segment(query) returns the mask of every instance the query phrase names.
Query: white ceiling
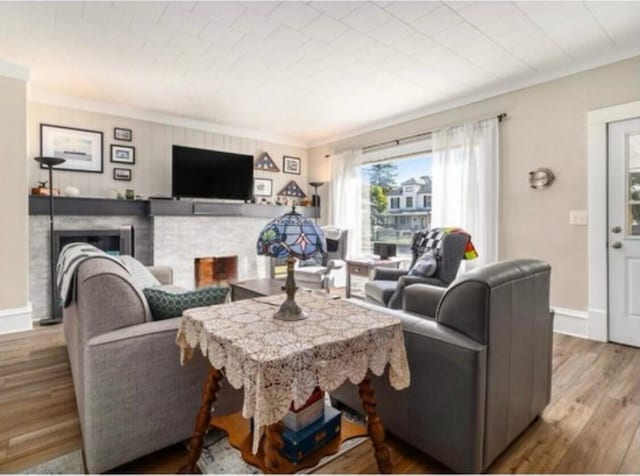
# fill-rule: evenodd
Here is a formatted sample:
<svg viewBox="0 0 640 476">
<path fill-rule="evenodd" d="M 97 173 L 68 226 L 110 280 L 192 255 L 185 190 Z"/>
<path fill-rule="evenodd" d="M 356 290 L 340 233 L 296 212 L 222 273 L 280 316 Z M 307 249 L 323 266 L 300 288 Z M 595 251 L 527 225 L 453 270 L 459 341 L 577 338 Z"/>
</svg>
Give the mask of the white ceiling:
<svg viewBox="0 0 640 476">
<path fill-rule="evenodd" d="M 30 67 L 32 89 L 159 112 L 289 136 L 311 143 L 339 136 L 418 111 L 539 80 L 640 53 L 640 2 L 310 2 L 0 2 L 0 57 Z"/>
</svg>

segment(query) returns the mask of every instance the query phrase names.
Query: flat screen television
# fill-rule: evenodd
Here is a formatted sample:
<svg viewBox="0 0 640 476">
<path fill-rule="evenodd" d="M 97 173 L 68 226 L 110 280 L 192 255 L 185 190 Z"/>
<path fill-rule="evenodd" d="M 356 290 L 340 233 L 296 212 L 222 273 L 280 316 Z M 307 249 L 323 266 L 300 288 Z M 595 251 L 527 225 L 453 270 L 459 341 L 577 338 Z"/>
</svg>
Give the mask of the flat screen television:
<svg viewBox="0 0 640 476">
<path fill-rule="evenodd" d="M 209 198 L 247 200 L 253 199 L 253 156 L 212 150 L 173 145 L 172 154 L 172 196 L 188 198 Z"/>
</svg>

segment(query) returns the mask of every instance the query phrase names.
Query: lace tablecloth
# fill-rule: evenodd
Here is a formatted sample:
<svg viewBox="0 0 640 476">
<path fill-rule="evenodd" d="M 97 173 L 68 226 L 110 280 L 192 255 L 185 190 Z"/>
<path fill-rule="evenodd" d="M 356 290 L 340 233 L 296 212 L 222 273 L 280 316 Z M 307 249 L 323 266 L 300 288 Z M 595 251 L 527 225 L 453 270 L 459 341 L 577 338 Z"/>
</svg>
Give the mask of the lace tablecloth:
<svg viewBox="0 0 640 476">
<path fill-rule="evenodd" d="M 296 300 L 309 316 L 306 320 L 287 322 L 273 319 L 273 315 L 284 299 L 283 295 L 244 300 L 222 305 L 192 309 L 184 312 L 176 341 L 181 348 L 182 362 L 198 347 L 216 369 L 223 370 L 229 383 L 235 388 L 244 387 L 243 417 L 254 418 L 255 427 L 253 449 L 255 454 L 265 426 L 278 422 L 285 416 L 292 401 L 299 407 L 308 399 L 316 386 L 326 391 L 332 391 L 348 380 L 357 385 L 364 379 L 368 370 L 380 376 L 389 363 L 389 379 L 392 386 L 399 390 L 409 386 L 410 378 L 401 323 L 398 318 L 342 300 L 333 300 L 311 293 L 297 293 Z"/>
</svg>

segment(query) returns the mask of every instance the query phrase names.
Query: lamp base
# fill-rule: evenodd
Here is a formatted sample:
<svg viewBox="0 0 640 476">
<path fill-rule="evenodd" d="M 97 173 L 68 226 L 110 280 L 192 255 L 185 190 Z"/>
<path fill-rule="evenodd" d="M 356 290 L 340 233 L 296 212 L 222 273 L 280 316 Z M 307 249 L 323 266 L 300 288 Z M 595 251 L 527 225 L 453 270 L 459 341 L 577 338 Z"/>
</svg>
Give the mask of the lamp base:
<svg viewBox="0 0 640 476">
<path fill-rule="evenodd" d="M 294 321 L 306 319 L 308 317 L 306 313 L 302 310 L 296 302 L 287 298 L 282 304 L 279 309 L 274 315 L 275 319 L 286 321 Z"/>
</svg>

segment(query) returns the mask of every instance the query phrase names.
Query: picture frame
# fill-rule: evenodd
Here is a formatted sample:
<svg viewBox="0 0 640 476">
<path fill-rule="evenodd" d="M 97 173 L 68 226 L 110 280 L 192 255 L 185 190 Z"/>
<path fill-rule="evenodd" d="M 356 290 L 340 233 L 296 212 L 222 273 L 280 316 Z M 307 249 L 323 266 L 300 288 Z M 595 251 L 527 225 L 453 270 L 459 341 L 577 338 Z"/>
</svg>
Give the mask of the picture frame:
<svg viewBox="0 0 640 476">
<path fill-rule="evenodd" d="M 103 133 L 99 131 L 40 123 L 40 156 L 64 158 L 64 163 L 53 167 L 58 170 L 93 173 L 103 173 Z M 39 168 L 46 168 L 42 164 Z"/>
<path fill-rule="evenodd" d="M 289 156 L 284 155 L 283 158 L 283 172 L 288 174 L 301 175 L 301 159 L 297 157 Z"/>
<path fill-rule="evenodd" d="M 121 168 L 114 168 L 113 171 L 113 179 L 117 181 L 131 181 L 132 179 L 132 171 L 131 169 Z"/>
<path fill-rule="evenodd" d="M 131 129 L 115 127 L 114 130 L 114 140 L 124 141 L 127 142 L 131 142 L 132 140 L 132 131 Z"/>
<path fill-rule="evenodd" d="M 273 182 L 271 179 L 259 178 L 254 178 L 254 197 L 271 197 L 272 195 Z"/>
<path fill-rule="evenodd" d="M 122 163 L 131 165 L 135 164 L 135 147 L 131 146 L 124 146 L 113 144 L 111 144 L 111 163 Z"/>
</svg>

